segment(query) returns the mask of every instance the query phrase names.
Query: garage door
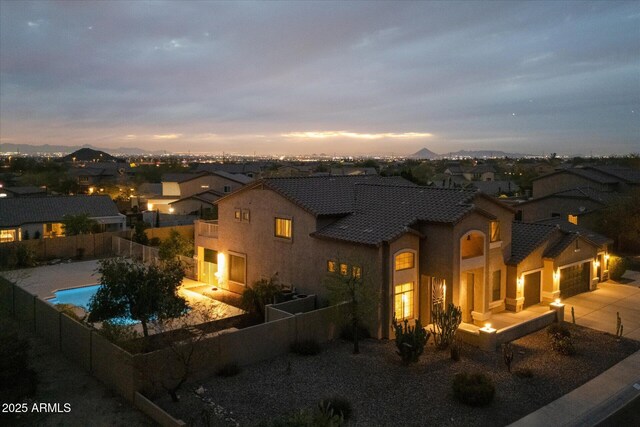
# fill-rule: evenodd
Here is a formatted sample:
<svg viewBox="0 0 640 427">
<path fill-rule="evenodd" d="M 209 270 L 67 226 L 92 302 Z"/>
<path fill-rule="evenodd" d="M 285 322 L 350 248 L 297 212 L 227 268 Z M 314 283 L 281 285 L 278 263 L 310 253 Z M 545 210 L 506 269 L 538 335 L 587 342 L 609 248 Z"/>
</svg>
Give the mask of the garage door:
<svg viewBox="0 0 640 427">
<path fill-rule="evenodd" d="M 532 305 L 538 304 L 540 301 L 541 272 L 535 272 L 537 273 L 528 274 L 524 276 L 524 306 L 525 308 Z"/>
<path fill-rule="evenodd" d="M 585 263 L 565 268 L 560 270 L 560 293 L 562 298 L 566 298 L 589 290 L 589 273 L 590 263 L 586 261 Z"/>
</svg>

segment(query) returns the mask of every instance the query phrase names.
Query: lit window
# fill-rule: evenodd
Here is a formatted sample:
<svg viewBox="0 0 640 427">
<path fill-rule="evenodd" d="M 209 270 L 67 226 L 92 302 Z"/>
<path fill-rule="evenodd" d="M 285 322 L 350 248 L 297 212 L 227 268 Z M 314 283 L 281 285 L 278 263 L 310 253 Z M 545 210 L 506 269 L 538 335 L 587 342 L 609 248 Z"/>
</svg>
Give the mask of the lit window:
<svg viewBox="0 0 640 427">
<path fill-rule="evenodd" d="M 341 263 L 340 266 L 340 274 L 344 276 L 346 276 L 348 273 L 348 265 L 344 263 Z"/>
<path fill-rule="evenodd" d="M 241 211 L 240 209 L 236 209 L 235 208 L 234 215 L 235 220 L 240 221 L 241 219 Z"/>
<path fill-rule="evenodd" d="M 402 284 L 395 286 L 395 315 L 396 319 L 401 320 L 411 318 L 413 317 L 413 288 L 414 286 L 412 282 L 408 283 Z"/>
<path fill-rule="evenodd" d="M 492 277 L 492 301 L 496 301 L 500 300 L 501 290 L 501 270 L 498 270 L 493 272 Z"/>
<path fill-rule="evenodd" d="M 395 258 L 395 269 L 396 271 L 414 268 L 415 263 L 414 256 L 413 252 L 405 252 L 398 254 Z"/>
<path fill-rule="evenodd" d="M 292 239 L 292 220 L 290 219 L 281 218 L 275 217 L 275 236 L 288 239 Z"/>
<path fill-rule="evenodd" d="M 493 242 L 500 241 L 500 225 L 498 221 L 491 221 L 491 240 L 489 241 Z"/>
<path fill-rule="evenodd" d="M 352 269 L 352 276 L 357 279 L 360 279 L 362 276 L 362 272 L 361 267 L 357 266 L 353 266 Z"/>
<path fill-rule="evenodd" d="M 248 222 L 250 221 L 250 211 L 248 210 L 243 210 L 242 213 L 242 220 Z"/>
<path fill-rule="evenodd" d="M 568 221 L 569 222 L 573 224 L 578 225 L 578 216 L 569 214 L 567 219 Z"/>
<path fill-rule="evenodd" d="M 209 189 L 209 185 L 201 185 L 201 189 Z"/>
<path fill-rule="evenodd" d="M 16 231 L 14 230 L 0 230 L 0 242 L 12 242 L 16 240 Z"/>
<path fill-rule="evenodd" d="M 327 271 L 333 273 L 335 273 L 337 270 L 337 263 L 334 261 L 329 260 L 328 262 L 327 260 Z"/>
<path fill-rule="evenodd" d="M 245 285 L 245 257 L 229 254 L 229 280 L 233 282 Z"/>
</svg>

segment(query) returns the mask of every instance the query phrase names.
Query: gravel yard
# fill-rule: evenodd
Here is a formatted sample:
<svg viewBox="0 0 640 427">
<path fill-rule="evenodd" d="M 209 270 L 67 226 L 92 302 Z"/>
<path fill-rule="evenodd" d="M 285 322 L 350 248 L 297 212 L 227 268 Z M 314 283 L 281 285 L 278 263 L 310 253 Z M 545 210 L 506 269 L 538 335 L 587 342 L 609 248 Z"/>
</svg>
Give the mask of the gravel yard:
<svg viewBox="0 0 640 427">
<path fill-rule="evenodd" d="M 290 354 L 268 361 L 245 367 L 239 375 L 230 378 L 212 377 L 205 381 L 186 385 L 181 402 L 173 405 L 167 397 L 160 398 L 158 403 L 175 416 L 186 421 L 194 420 L 206 410 L 217 415 L 218 425 L 255 425 L 301 409 L 314 407 L 319 400 L 337 395 L 349 398 L 355 412 L 349 425 L 373 426 L 410 425 L 493 426 L 506 425 L 545 405 L 586 382 L 640 348 L 640 342 L 626 339 L 619 341 L 611 335 L 578 326 L 570 326 L 577 352 L 574 356 L 562 356 L 551 351 L 546 331 L 542 330 L 513 342 L 514 358 L 511 370 L 532 369 L 533 378 L 524 378 L 508 373 L 500 352 L 486 353 L 472 347 L 463 346 L 461 362 L 450 360 L 448 351 L 437 352 L 430 341 L 419 363 L 408 367 L 401 365 L 393 341 L 367 340 L 362 343 L 360 355 L 351 355 L 352 343 L 340 341 L 327 344 L 320 355 L 307 357 Z M 496 396 L 491 405 L 483 408 L 472 408 L 459 403 L 452 398 L 451 385 L 454 374 L 462 371 L 479 371 L 487 373 L 496 383 Z M 205 389 L 201 397 L 194 392 L 202 385 Z M 208 406 L 203 400 L 212 402 Z"/>
</svg>

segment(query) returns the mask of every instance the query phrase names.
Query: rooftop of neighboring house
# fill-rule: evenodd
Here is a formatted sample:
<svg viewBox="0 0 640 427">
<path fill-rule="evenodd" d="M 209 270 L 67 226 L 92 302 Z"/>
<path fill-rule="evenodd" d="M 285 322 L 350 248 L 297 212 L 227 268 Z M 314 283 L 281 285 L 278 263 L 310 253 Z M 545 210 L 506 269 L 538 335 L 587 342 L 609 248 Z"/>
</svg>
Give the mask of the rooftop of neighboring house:
<svg viewBox="0 0 640 427">
<path fill-rule="evenodd" d="M 563 218 L 557 217 L 537 221 L 537 224 L 548 225 L 552 225 L 557 227 L 566 232 L 575 233 L 579 234 L 598 245 L 613 244 L 613 240 L 607 237 L 593 231 L 567 221 Z"/>
<path fill-rule="evenodd" d="M 225 194 L 214 190 L 207 190 L 190 196 L 184 197 L 178 200 L 174 201 L 168 204 L 176 204 L 189 199 L 196 200 L 204 202 L 208 204 L 212 204 L 216 200 L 226 195 Z"/>
<path fill-rule="evenodd" d="M 163 174 L 161 178 L 161 182 L 172 182 L 181 183 L 205 176 L 212 175 L 216 175 L 239 183 L 246 184 L 253 181 L 253 179 L 245 175 L 239 174 L 235 174 L 224 171 L 215 171 L 211 172 L 203 171 L 192 173 L 171 173 Z"/>
<path fill-rule="evenodd" d="M 507 180 L 498 180 L 494 181 L 472 181 L 469 185 L 476 188 L 480 191 L 486 194 L 493 195 L 500 195 L 498 194 L 517 192 L 520 190 L 518 185 L 515 182 Z"/>
<path fill-rule="evenodd" d="M 140 195 L 161 195 L 162 193 L 162 184 L 160 183 L 144 183 L 140 185 L 139 185 L 137 189 L 137 193 Z"/>
<path fill-rule="evenodd" d="M 523 202 L 523 204 L 537 201 L 543 199 L 555 197 L 561 198 L 588 199 L 603 204 L 608 204 L 616 200 L 619 196 L 617 193 L 607 192 L 592 188 L 583 186 L 564 190 L 552 193 Z"/>
<path fill-rule="evenodd" d="M 174 182 L 178 183 L 192 179 L 198 177 L 207 175 L 207 172 L 200 171 L 202 172 L 191 173 L 193 172 L 179 173 L 166 173 L 161 176 L 161 182 Z"/>
<path fill-rule="evenodd" d="M 377 170 L 373 167 L 343 167 L 341 168 L 331 168 L 330 175 L 338 176 L 347 175 L 376 175 L 378 174 Z"/>
<path fill-rule="evenodd" d="M 640 171 L 636 171 L 629 168 L 612 166 L 590 166 L 586 167 L 576 167 L 557 170 L 548 174 L 540 176 L 531 181 L 536 181 L 560 174 L 572 174 L 596 183 L 603 184 L 615 184 L 620 182 L 624 182 L 632 184 L 636 184 L 640 183 Z"/>
<path fill-rule="evenodd" d="M 227 163 L 226 164 L 218 163 L 207 163 L 199 164 L 196 168 L 196 172 L 201 172 L 203 171 L 208 172 L 221 171 L 234 174 L 248 174 L 246 173 L 256 174 L 260 173 L 263 168 L 267 167 L 265 163 L 252 162 L 250 163 L 231 164 Z"/>
<path fill-rule="evenodd" d="M 46 188 L 41 187 L 37 186 L 18 186 L 16 187 L 8 187 L 0 188 L 0 193 L 4 192 L 10 193 L 18 197 L 19 196 L 35 195 L 37 194 L 42 195 L 46 194 Z"/>
<path fill-rule="evenodd" d="M 70 215 L 87 214 L 91 217 L 108 217 L 120 215 L 116 205 L 108 195 L 96 196 L 75 195 L 77 196 L 61 196 L 5 198 L 0 199 L 0 227 L 16 227 L 24 224 L 33 223 L 61 222 L 63 215 Z"/>
</svg>

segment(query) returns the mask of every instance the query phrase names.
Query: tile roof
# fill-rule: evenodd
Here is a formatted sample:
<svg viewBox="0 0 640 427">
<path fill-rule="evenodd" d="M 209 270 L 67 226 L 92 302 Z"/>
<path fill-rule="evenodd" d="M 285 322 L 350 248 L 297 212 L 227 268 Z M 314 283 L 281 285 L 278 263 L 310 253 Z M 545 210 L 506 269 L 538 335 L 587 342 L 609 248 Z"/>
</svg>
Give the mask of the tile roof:
<svg viewBox="0 0 640 427">
<path fill-rule="evenodd" d="M 253 178 L 251 178 L 245 175 L 237 173 L 231 173 L 224 171 L 214 171 L 213 174 L 223 177 L 227 179 L 235 181 L 243 184 L 247 184 L 253 181 Z"/>
<path fill-rule="evenodd" d="M 513 222 L 512 227 L 511 256 L 507 263 L 511 265 L 518 264 L 549 239 L 553 234 L 559 230 L 557 226 L 552 224 Z"/>
<path fill-rule="evenodd" d="M 46 189 L 41 187 L 35 186 L 18 186 L 14 187 L 3 187 L 6 191 L 16 195 L 26 195 L 39 194 L 46 193 Z"/>
<path fill-rule="evenodd" d="M 602 166 L 592 166 L 588 168 L 605 174 L 613 176 L 621 180 L 631 184 L 640 184 L 640 170 L 631 169 L 627 167 L 610 165 L 606 165 Z"/>
<path fill-rule="evenodd" d="M 477 193 L 470 191 L 412 186 L 401 186 L 366 184 L 357 184 L 355 190 L 355 210 L 350 214 L 314 233 L 314 236 L 348 241 L 372 245 L 378 245 L 383 242 L 392 240 L 403 233 L 411 230 L 411 226 L 420 221 L 444 223 L 450 223 L 455 222 L 474 209 L 472 202 Z"/>
<path fill-rule="evenodd" d="M 555 244 L 546 249 L 543 254 L 543 258 L 555 258 L 559 256 L 565 249 L 580 236 L 576 233 L 567 233 L 562 236 Z"/>
<path fill-rule="evenodd" d="M 206 172 L 199 172 L 197 173 L 167 173 L 162 175 L 161 180 L 163 182 L 176 182 L 178 183 L 192 179 L 197 177 L 206 175 Z"/>
<path fill-rule="evenodd" d="M 321 176 L 274 178 L 266 178 L 261 181 L 264 185 L 282 195 L 315 215 L 338 215 L 351 213 L 354 209 L 356 184 L 369 183 L 384 185 L 409 186 L 415 187 L 416 185 L 400 177 L 381 177 L 374 175 L 366 175 L 362 176 Z"/>
<path fill-rule="evenodd" d="M 586 228 L 574 224 L 567 221 L 563 218 L 555 217 L 537 221 L 538 224 L 553 225 L 558 227 L 565 232 L 574 233 L 579 234 L 599 246 L 613 243 L 613 240 Z"/>
<path fill-rule="evenodd" d="M 600 191 L 589 187 L 578 187 L 576 188 L 570 189 L 562 191 L 548 195 L 548 196 L 563 197 L 582 198 L 586 198 L 598 202 L 602 204 L 608 204 L 618 197 L 617 193 Z"/>
<path fill-rule="evenodd" d="M 618 183 L 621 179 L 616 178 L 597 170 L 589 168 L 567 168 L 569 169 L 558 170 L 549 174 L 543 175 L 533 179 L 532 181 L 536 181 L 554 175 L 568 173 L 579 176 L 597 183 L 606 184 L 614 184 Z"/>
<path fill-rule="evenodd" d="M 486 194 L 493 195 L 506 193 L 515 192 L 519 191 L 519 186 L 512 181 L 506 180 L 499 180 L 495 181 L 473 181 L 469 184 L 482 192 Z"/>
<path fill-rule="evenodd" d="M 90 196 L 79 195 L 75 196 L 61 196 L 6 198 L 0 199 L 0 227 L 13 227 L 28 223 L 60 222 L 65 214 L 75 215 L 85 213 L 92 217 L 107 217 L 120 215 L 116 205 L 109 196 Z"/>
<path fill-rule="evenodd" d="M 256 162 L 246 163 L 238 164 L 228 163 L 224 164 L 218 163 L 206 163 L 200 164 L 196 167 L 196 171 L 199 172 L 205 171 L 208 172 L 223 171 L 229 173 L 235 174 L 258 173 L 261 171 L 262 167 L 266 167 L 267 165 Z"/>
<path fill-rule="evenodd" d="M 169 203 L 169 204 L 173 204 L 181 202 L 190 199 L 194 199 L 210 204 L 214 201 L 224 196 L 226 194 L 213 190 L 208 190 L 198 193 L 184 197 Z"/>
</svg>

